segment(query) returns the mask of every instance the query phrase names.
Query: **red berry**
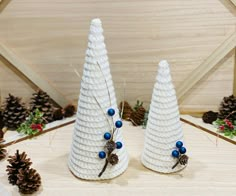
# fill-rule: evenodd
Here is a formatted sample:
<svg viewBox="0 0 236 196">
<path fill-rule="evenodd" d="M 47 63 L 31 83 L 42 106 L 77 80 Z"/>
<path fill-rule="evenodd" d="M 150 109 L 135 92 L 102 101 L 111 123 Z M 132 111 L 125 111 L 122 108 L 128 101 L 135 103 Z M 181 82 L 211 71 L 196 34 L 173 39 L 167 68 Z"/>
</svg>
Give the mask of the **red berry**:
<svg viewBox="0 0 236 196">
<path fill-rule="evenodd" d="M 222 131 L 226 128 L 222 125 L 218 127 L 220 128 L 219 129 Z"/>
</svg>

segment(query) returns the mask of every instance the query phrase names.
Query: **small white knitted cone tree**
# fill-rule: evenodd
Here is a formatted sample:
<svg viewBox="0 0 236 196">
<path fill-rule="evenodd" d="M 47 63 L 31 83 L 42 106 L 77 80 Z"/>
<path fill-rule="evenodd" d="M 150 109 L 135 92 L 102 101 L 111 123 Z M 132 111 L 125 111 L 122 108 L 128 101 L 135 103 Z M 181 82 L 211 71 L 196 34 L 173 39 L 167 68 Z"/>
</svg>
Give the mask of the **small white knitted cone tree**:
<svg viewBox="0 0 236 196">
<path fill-rule="evenodd" d="M 141 162 L 142 160 L 143 165 L 152 170 L 163 173 L 170 173 L 178 171 L 183 169 L 184 165 L 178 164 L 173 170 L 172 168 L 176 163 L 178 159 L 172 156 L 172 151 L 176 149 L 176 141 L 183 141 L 183 135 L 182 128 L 180 120 L 178 107 L 175 90 L 171 78 L 168 62 L 164 60 L 159 63 L 158 73 L 156 78 L 156 82 L 154 86 L 150 108 L 145 136 L 144 150 L 143 152 Z"/>
<path fill-rule="evenodd" d="M 91 23 L 88 46 L 86 55 L 78 105 L 77 117 L 74 129 L 73 141 L 69 158 L 69 168 L 75 176 L 83 179 L 92 180 L 111 179 L 123 173 L 126 169 L 128 165 L 128 156 L 124 144 L 122 147 L 123 141 L 121 129 L 117 129 L 112 138 L 112 130 L 118 120 L 118 128 L 121 122 L 119 116 L 113 84 L 109 66 L 106 48 L 104 41 L 102 25 L 100 19 L 93 19 Z M 106 145 L 110 137 L 115 141 L 110 143 L 110 147 L 114 148 L 112 153 L 116 155 L 109 159 L 110 162 L 107 162 L 109 153 Z M 107 111 L 112 108 L 113 109 L 109 115 Z M 117 155 L 119 160 L 117 164 Z M 103 173 L 102 171 L 104 167 L 105 171 Z M 106 161 L 108 165 L 105 166 Z"/>
</svg>

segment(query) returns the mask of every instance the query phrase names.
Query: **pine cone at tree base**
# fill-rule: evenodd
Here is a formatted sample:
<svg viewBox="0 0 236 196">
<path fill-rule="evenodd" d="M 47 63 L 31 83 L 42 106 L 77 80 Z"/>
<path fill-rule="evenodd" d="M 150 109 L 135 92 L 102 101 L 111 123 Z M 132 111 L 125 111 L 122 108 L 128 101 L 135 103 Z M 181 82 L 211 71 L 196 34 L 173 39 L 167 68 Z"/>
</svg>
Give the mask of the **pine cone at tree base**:
<svg viewBox="0 0 236 196">
<path fill-rule="evenodd" d="M 224 97 L 220 105 L 218 117 L 220 119 L 224 119 L 226 118 L 233 121 L 236 120 L 236 97 L 234 95 L 230 95 L 232 96 Z"/>
<path fill-rule="evenodd" d="M 53 119 L 54 121 L 58 120 L 62 120 L 63 118 L 63 114 L 62 109 L 58 108 L 60 109 L 56 109 L 53 114 Z"/>
<path fill-rule="evenodd" d="M 2 111 L 3 118 L 3 122 L 6 127 L 14 129 L 18 128 L 22 122 L 24 122 L 28 114 L 27 110 L 24 105 L 24 104 L 21 103 L 21 99 L 10 94 L 9 93 L 9 97 L 7 97 L 5 102 L 3 106 L 3 113 Z"/>
<path fill-rule="evenodd" d="M 19 169 L 19 173 L 17 175 L 17 179 L 18 177 L 16 184 L 19 188 L 19 192 L 25 194 L 31 194 L 37 191 L 39 188 L 41 184 L 41 178 L 40 176 L 35 169 L 29 168 L 31 169 L 27 168 L 29 169 Z"/>
<path fill-rule="evenodd" d="M 203 122 L 210 124 L 211 124 L 215 121 L 216 121 L 218 116 L 218 112 L 208 111 L 209 112 L 205 112 L 202 117 Z"/>
<path fill-rule="evenodd" d="M 141 123 L 143 123 L 146 110 L 145 109 L 143 106 L 140 106 L 137 110 L 132 113 L 130 117 L 130 120 L 134 126 L 139 126 L 143 124 Z"/>
<path fill-rule="evenodd" d="M 125 102 L 120 102 L 119 107 L 120 112 L 122 112 L 122 108 L 123 110 L 123 112 L 122 119 L 127 120 L 129 120 L 131 115 L 133 111 L 132 107 L 131 107 L 127 101 L 123 101 Z M 123 105 L 124 103 L 124 107 Z"/>
<path fill-rule="evenodd" d="M 32 100 L 30 104 L 31 105 L 30 110 L 32 112 L 33 112 L 37 109 L 39 109 L 44 114 L 43 117 L 46 121 L 46 123 L 52 122 L 53 120 L 53 106 L 51 102 L 51 99 L 47 93 L 42 91 L 43 90 L 39 90 L 35 93 L 33 93 L 33 97 L 30 99 Z"/>
<path fill-rule="evenodd" d="M 8 175 L 8 179 L 10 184 L 15 185 L 17 181 L 18 177 L 16 176 L 19 174 L 19 170 L 22 169 L 29 169 L 29 168 L 32 163 L 29 158 L 26 158 L 27 156 L 25 152 L 24 152 L 20 154 L 19 151 L 20 150 L 17 150 L 14 156 L 9 156 L 8 163 L 9 161 L 9 165 L 7 165 L 7 169 L 6 170 Z"/>
<path fill-rule="evenodd" d="M 74 105 L 70 104 L 68 105 L 63 109 L 64 111 L 64 117 L 70 117 L 74 115 L 76 110 L 76 107 Z"/>
</svg>

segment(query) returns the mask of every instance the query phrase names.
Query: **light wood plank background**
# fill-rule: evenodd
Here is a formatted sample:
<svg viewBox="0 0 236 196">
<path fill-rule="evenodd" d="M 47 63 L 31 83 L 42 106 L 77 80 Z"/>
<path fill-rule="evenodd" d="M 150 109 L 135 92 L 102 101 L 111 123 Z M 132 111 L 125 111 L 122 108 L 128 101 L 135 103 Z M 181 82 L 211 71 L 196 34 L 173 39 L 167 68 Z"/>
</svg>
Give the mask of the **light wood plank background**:
<svg viewBox="0 0 236 196">
<path fill-rule="evenodd" d="M 99 1 L 91 0 L 53 0 L 49 1 L 43 0 L 11 0 L 0 14 L 0 42 L 6 45 L 24 61 L 61 93 L 71 102 L 77 102 L 80 85 L 80 80 L 75 74 L 72 67 L 76 68 L 81 74 L 83 66 L 90 20 L 95 17 L 100 17 L 103 23 L 106 44 L 108 49 L 112 73 L 118 99 L 121 100 L 123 96 L 123 84 L 126 80 L 126 99 L 133 104 L 138 99 L 144 101 L 146 106 L 149 104 L 156 74 L 158 61 L 162 59 L 167 59 L 171 65 L 173 79 L 176 87 L 181 84 L 185 77 L 203 61 L 230 35 L 235 32 L 236 16 L 236 8 L 230 1 L 226 0 L 144 0 L 103 0 Z M 225 58 L 212 73 L 199 82 L 188 94 L 186 98 L 181 104 L 181 111 L 198 111 L 217 108 L 222 97 L 232 93 L 234 52 Z M 9 92 L 21 96 L 28 100 L 32 91 L 31 87 L 12 73 L 1 63 L 0 81 L 2 97 L 6 96 Z"/>
<path fill-rule="evenodd" d="M 31 140 L 27 140 L 17 144 L 8 147 L 9 154 L 13 154 L 18 149 L 26 152 L 33 162 L 32 167 L 36 169 L 42 176 L 42 186 L 39 192 L 34 196 L 74 196 L 78 195 L 85 196 L 121 196 L 154 196 L 158 195 L 167 196 L 223 196 L 235 196 L 236 186 L 235 178 L 236 172 L 236 161 L 235 150 L 236 146 L 221 139 L 218 140 L 218 146 L 216 146 L 216 137 L 209 134 L 187 124 L 183 124 L 185 139 L 185 144 L 187 148 L 187 153 L 190 158 L 188 167 L 179 173 L 168 175 L 159 174 L 145 168 L 140 161 L 140 156 L 142 151 L 144 139 L 144 130 L 139 127 L 135 127 L 125 122 L 123 130 L 123 133 L 130 159 L 129 167 L 124 174 L 112 180 L 97 182 L 92 182 L 80 180 L 74 177 L 70 172 L 67 166 L 68 155 L 72 139 L 73 124 L 48 133 Z M 9 191 L 14 196 L 19 196 L 17 188 L 8 183 L 5 169 L 8 161 L 0 162 L 0 188 L 3 187 Z"/>
</svg>

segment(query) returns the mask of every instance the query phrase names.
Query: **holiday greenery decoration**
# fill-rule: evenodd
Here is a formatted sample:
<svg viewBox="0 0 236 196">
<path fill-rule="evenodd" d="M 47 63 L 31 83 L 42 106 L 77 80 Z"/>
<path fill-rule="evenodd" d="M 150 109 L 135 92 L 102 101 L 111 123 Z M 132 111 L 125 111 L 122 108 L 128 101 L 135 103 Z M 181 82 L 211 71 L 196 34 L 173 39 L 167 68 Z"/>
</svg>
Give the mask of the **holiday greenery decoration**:
<svg viewBox="0 0 236 196">
<path fill-rule="evenodd" d="M 23 133 L 27 135 L 34 135 L 38 133 L 38 132 L 42 132 L 44 127 L 45 127 L 45 121 L 43 117 L 44 115 L 44 113 L 40 112 L 39 109 L 37 109 L 33 112 L 31 112 L 29 116 L 25 122 L 23 122 L 17 130 L 18 132 Z"/>
<path fill-rule="evenodd" d="M 19 150 L 17 150 L 14 156 L 9 156 L 8 163 L 9 161 L 9 165 L 7 165 L 7 170 L 9 183 L 13 185 L 17 185 L 19 189 L 19 192 L 25 194 L 31 194 L 38 190 L 41 184 L 41 178 L 40 176 L 35 169 L 30 168 L 30 167 L 32 163 L 30 160 L 30 158 L 26 158 L 27 156 L 25 152 L 19 154 Z"/>
<path fill-rule="evenodd" d="M 7 153 L 6 149 L 4 149 L 0 144 L 0 160 L 4 159 L 6 157 Z"/>
<path fill-rule="evenodd" d="M 139 126 L 143 124 L 144 118 L 146 111 L 144 107 L 142 106 L 143 104 L 143 102 L 141 102 L 138 100 L 134 108 L 134 111 L 131 113 L 130 120 L 134 126 Z"/>
<path fill-rule="evenodd" d="M 63 109 L 64 117 L 70 117 L 74 115 L 76 111 L 76 107 L 74 105 L 70 104 L 68 105 Z"/>
<path fill-rule="evenodd" d="M 213 122 L 213 125 L 217 128 L 219 132 L 224 134 L 224 135 L 229 137 L 232 138 L 235 136 L 236 136 L 236 120 L 233 121 L 228 119 L 217 119 L 217 120 Z"/>
<path fill-rule="evenodd" d="M 119 107 L 120 112 L 122 112 L 123 110 L 122 119 L 126 120 L 130 120 L 131 112 L 132 114 L 133 110 L 132 108 L 127 101 L 123 101 L 125 102 L 120 102 Z"/>
<path fill-rule="evenodd" d="M 27 156 L 25 152 L 24 152 L 20 154 L 19 151 L 20 150 L 17 150 L 14 156 L 9 156 L 8 163 L 9 161 L 9 165 L 7 166 L 8 178 L 10 184 L 15 185 L 18 179 L 17 175 L 19 174 L 19 170 L 22 169 L 29 169 L 29 168 L 32 163 L 28 157 L 27 159 Z"/>
<path fill-rule="evenodd" d="M 43 112 L 43 116 L 47 124 L 48 123 L 53 121 L 53 106 L 51 102 L 51 99 L 47 93 L 41 90 L 39 90 L 35 93 L 33 93 L 33 97 L 31 99 L 30 107 L 30 111 L 33 112 L 37 109 L 42 112 Z"/>
<path fill-rule="evenodd" d="M 26 118 L 28 113 L 23 103 L 21 103 L 21 99 L 10 94 L 9 95 L 6 99 L 2 109 L 3 122 L 6 127 L 9 128 L 16 129 Z"/>
<path fill-rule="evenodd" d="M 39 188 L 41 184 L 41 178 L 40 176 L 35 169 L 30 168 L 24 169 L 20 168 L 22 169 L 19 169 L 19 174 L 17 174 L 17 179 L 18 177 L 16 184 L 18 186 L 19 190 L 20 193 L 27 194 L 31 194 L 37 191 L 38 191 Z"/>
<path fill-rule="evenodd" d="M 218 113 L 219 112 L 207 111 L 209 112 L 205 112 L 202 117 L 203 122 L 210 124 L 211 124 L 217 119 Z"/>
<path fill-rule="evenodd" d="M 175 90 L 172 81 L 170 73 L 169 64 L 164 60 L 159 63 L 158 73 L 156 78 L 156 82 L 154 86 L 150 108 L 148 118 L 147 127 L 145 133 L 145 139 L 144 148 L 141 160 L 144 166 L 152 170 L 163 173 L 170 173 L 178 171 L 184 168 L 186 164 L 178 164 L 174 167 L 173 167 L 176 163 L 176 158 L 172 156 L 172 151 L 176 149 L 176 142 L 179 141 L 183 142 L 183 133 L 179 113 Z M 181 159 L 181 163 L 187 162 L 185 159 L 185 161 Z"/>
<path fill-rule="evenodd" d="M 145 130 L 147 125 L 148 119 L 149 111 L 148 109 L 145 113 L 142 125 Z"/>
<path fill-rule="evenodd" d="M 120 119 L 118 110 L 116 100 L 107 54 L 104 41 L 102 25 L 100 19 L 93 19 L 90 28 L 89 40 L 84 67 L 78 104 L 77 114 L 73 138 L 69 160 L 69 168 L 75 176 L 84 179 L 90 180 L 111 179 L 123 173 L 126 169 L 128 165 L 128 157 L 123 140 L 122 133 L 122 122 Z"/>
<path fill-rule="evenodd" d="M 230 95 L 232 96 L 224 97 L 220 105 L 218 117 L 220 119 L 225 119 L 234 120 L 232 121 L 236 120 L 236 97 L 234 95 Z"/>
</svg>

